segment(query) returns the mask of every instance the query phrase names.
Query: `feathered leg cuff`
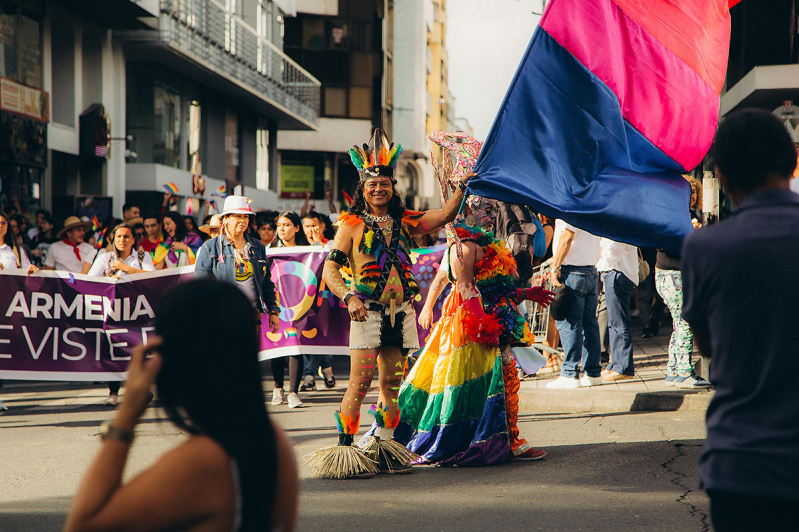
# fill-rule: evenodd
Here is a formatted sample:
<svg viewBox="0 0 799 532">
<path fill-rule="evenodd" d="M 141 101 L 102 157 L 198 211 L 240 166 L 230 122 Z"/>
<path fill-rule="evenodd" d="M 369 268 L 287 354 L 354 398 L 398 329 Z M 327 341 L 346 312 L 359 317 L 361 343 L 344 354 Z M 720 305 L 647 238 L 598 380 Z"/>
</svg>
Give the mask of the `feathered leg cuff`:
<svg viewBox="0 0 799 532">
<path fill-rule="evenodd" d="M 353 437 L 359 427 L 359 415 L 349 417 L 337 411 L 334 415 L 339 433 L 339 441 L 337 445 L 329 446 L 304 456 L 304 460 L 313 470 L 316 476 L 320 478 L 338 479 L 361 478 L 370 478 L 380 471 L 379 465 L 362 449 L 353 445 Z"/>
<path fill-rule="evenodd" d="M 368 412 L 374 416 L 377 427 L 374 433 L 361 447 L 371 459 L 379 464 L 381 473 L 396 474 L 410 473 L 412 463 L 422 459 L 393 438 L 394 430 L 400 421 L 400 410 L 393 417 L 380 406 L 373 405 Z"/>
</svg>

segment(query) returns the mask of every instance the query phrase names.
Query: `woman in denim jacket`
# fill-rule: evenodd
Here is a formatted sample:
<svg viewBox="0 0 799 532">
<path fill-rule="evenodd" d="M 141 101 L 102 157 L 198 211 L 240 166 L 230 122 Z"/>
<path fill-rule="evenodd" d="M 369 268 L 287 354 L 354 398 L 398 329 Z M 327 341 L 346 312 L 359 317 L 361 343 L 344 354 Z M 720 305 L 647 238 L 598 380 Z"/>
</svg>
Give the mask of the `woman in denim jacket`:
<svg viewBox="0 0 799 532">
<path fill-rule="evenodd" d="M 234 284 L 243 291 L 259 313 L 269 313 L 269 327 L 273 333 L 279 329 L 279 312 L 275 286 L 271 278 L 270 268 L 263 244 L 247 235 L 247 229 L 251 220 L 254 216 L 249 200 L 242 196 L 228 196 L 225 200 L 222 216 L 222 227 L 219 235 L 205 242 L 198 251 L 195 266 L 195 278 L 210 277 Z"/>
</svg>

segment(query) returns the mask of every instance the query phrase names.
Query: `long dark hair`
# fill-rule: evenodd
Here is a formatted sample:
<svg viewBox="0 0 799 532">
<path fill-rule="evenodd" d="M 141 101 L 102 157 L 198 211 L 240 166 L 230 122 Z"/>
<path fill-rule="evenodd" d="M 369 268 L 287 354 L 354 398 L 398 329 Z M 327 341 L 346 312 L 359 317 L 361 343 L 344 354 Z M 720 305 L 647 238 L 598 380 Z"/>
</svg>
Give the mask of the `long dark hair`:
<svg viewBox="0 0 799 532">
<path fill-rule="evenodd" d="M 176 226 L 175 234 L 172 241 L 178 242 L 182 242 L 185 238 L 188 232 L 185 223 L 183 216 L 176 212 L 172 211 L 169 211 L 164 214 L 164 218 L 168 218 L 174 222 Z M 167 231 L 165 229 L 162 231 L 168 235 Z"/>
<path fill-rule="evenodd" d="M 284 217 L 291 221 L 294 225 L 299 227 L 299 229 L 295 235 L 295 244 L 299 246 L 305 246 L 310 245 L 304 232 L 302 225 L 302 221 L 299 216 L 293 211 L 284 211 L 278 215 L 277 220 L 282 217 Z"/>
<path fill-rule="evenodd" d="M 157 378 L 158 395 L 169 418 L 176 426 L 193 434 L 203 434 L 217 441 L 235 461 L 238 466 L 243 505 L 241 530 L 271 530 L 274 497 L 276 489 L 278 461 L 275 434 L 265 406 L 258 360 L 258 343 L 256 329 L 256 312 L 243 292 L 231 284 L 213 280 L 195 280 L 180 285 L 164 296 L 156 309 L 155 330 L 164 340 L 159 350 L 164 361 Z M 209 318 L 208 301 L 213 301 L 212 328 L 197 331 L 195 325 Z"/>
<path fill-rule="evenodd" d="M 348 212 L 360 216 L 362 216 L 369 213 L 368 207 L 365 200 L 364 191 L 365 180 L 361 180 L 358 184 L 353 199 L 353 203 Z M 396 190 L 396 180 L 391 177 L 392 187 L 392 197 L 389 203 L 388 214 L 395 219 L 401 219 L 406 210 L 403 202 Z"/>
<path fill-rule="evenodd" d="M 23 252 L 20 247 L 16 237 L 11 226 L 11 220 L 9 215 L 4 212 L 0 212 L 0 216 L 6 221 L 6 232 L 3 243 L 8 245 L 16 257 L 17 267 L 21 267 L 22 263 L 21 258 Z"/>
</svg>

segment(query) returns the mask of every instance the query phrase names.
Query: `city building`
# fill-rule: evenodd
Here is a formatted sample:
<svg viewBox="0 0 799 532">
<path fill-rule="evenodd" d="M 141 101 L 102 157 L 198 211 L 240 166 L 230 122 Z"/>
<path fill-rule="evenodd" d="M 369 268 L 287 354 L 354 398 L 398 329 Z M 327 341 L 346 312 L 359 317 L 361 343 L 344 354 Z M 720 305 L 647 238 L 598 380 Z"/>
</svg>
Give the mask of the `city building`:
<svg viewBox="0 0 799 532">
<path fill-rule="evenodd" d="M 357 184 L 358 176 L 347 152 L 354 145 L 366 142 L 376 127 L 390 128 L 392 120 L 392 80 L 393 39 L 390 30 L 394 3 L 383 0 L 296 0 L 296 18 L 286 19 L 284 45 L 285 53 L 321 81 L 321 107 L 317 130 L 312 132 L 280 131 L 277 141 L 281 162 L 281 178 L 278 186 L 280 210 L 287 209 L 299 211 L 308 190 L 318 211 L 329 212 L 324 192 L 330 189 L 337 211 L 343 207 L 343 190 L 351 194 Z"/>
<path fill-rule="evenodd" d="M 799 109 L 794 108 L 794 102 L 799 102 L 799 0 L 781 0 L 770 2 L 741 2 L 731 9 L 731 37 L 727 76 L 720 104 L 720 119 L 737 110 L 752 107 L 761 108 L 772 112 L 781 118 L 799 146 Z M 732 207 L 721 191 L 718 181 L 713 177 L 711 160 L 707 159 L 704 166 L 704 211 L 722 217 L 732 211 Z M 793 186 L 799 188 L 799 181 L 793 179 Z"/>
<path fill-rule="evenodd" d="M 220 200 L 212 192 L 243 192 L 253 199 L 255 208 L 276 208 L 278 175 L 277 132 L 282 129 L 315 130 L 319 123 L 319 82 L 282 52 L 282 34 L 286 16 L 293 15 L 293 0 L 105 0 L 97 3 L 72 0 L 0 0 L 2 44 L 0 51 L 0 178 L 0 207 L 29 214 L 41 207 L 52 210 L 58 220 L 72 214 L 120 217 L 124 202 L 134 201 L 145 207 L 160 207 L 166 183 L 179 189 L 179 211 L 193 210 L 197 214 L 205 200 Z"/>
<path fill-rule="evenodd" d="M 398 187 L 404 194 L 405 203 L 409 208 L 422 210 L 440 206 L 440 187 L 432 165 L 431 152 L 440 160 L 442 155 L 441 150 L 428 140 L 428 134 L 434 131 L 450 131 L 457 128 L 453 127 L 454 99 L 449 93 L 448 82 L 448 56 L 446 46 L 446 0 L 409 0 L 395 3 L 394 46 L 394 106 L 393 137 L 401 140 L 405 150 L 399 162 L 397 170 Z"/>
</svg>

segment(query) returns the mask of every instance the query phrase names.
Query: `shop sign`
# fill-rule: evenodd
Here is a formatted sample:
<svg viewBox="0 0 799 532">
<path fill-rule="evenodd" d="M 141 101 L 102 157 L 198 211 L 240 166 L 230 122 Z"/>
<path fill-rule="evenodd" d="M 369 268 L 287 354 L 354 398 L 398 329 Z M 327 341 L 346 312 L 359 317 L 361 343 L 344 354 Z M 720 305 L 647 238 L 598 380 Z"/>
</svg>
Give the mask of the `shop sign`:
<svg viewBox="0 0 799 532">
<path fill-rule="evenodd" d="M 0 78 L 0 109 L 15 113 L 47 123 L 49 120 L 49 95 L 47 92 L 23 85 L 6 78 Z"/>
<path fill-rule="evenodd" d="M 280 198 L 304 198 L 306 190 L 314 190 L 315 172 L 315 167 L 311 165 L 287 165 L 281 165 L 281 177 Z"/>
</svg>

